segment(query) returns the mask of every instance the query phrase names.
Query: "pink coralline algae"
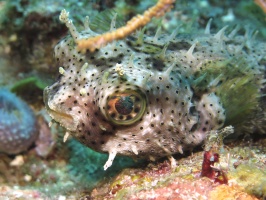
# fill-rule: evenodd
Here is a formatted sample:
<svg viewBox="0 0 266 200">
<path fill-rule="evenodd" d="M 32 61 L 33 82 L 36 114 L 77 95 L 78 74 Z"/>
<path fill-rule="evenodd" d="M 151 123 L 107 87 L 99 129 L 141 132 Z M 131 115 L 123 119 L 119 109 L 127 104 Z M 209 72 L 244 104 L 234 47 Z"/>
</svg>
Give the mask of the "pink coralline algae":
<svg viewBox="0 0 266 200">
<path fill-rule="evenodd" d="M 22 152 L 26 150 L 30 147 L 37 137 L 38 133 L 36 125 L 36 120 L 33 112 L 27 104 L 20 99 L 15 95 L 6 89 L 0 89 L 0 151 L 9 154 L 16 154 Z"/>
<path fill-rule="evenodd" d="M 195 162 L 202 158 L 202 152 L 189 157 L 192 160 L 183 159 L 179 160 L 177 168 L 172 169 L 170 161 L 164 161 L 163 163 L 151 164 L 146 169 L 127 169 L 123 171 L 113 180 L 108 183 L 100 185 L 91 192 L 92 195 L 81 198 L 83 200 L 87 199 L 100 200 L 104 199 L 109 200 L 127 199 L 128 200 L 186 200 L 190 199 L 221 200 L 227 199 L 250 200 L 257 200 L 257 198 L 245 192 L 241 187 L 236 184 L 220 184 L 209 178 L 199 176 L 200 162 Z"/>
</svg>

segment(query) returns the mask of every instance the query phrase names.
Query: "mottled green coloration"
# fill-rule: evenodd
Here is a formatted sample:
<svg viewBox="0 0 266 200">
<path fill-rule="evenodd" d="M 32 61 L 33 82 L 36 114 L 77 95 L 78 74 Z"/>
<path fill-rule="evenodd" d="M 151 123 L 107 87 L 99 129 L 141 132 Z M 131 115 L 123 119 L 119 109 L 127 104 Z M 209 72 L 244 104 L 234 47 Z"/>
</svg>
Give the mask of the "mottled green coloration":
<svg viewBox="0 0 266 200">
<path fill-rule="evenodd" d="M 261 95 L 260 90 L 257 86 L 261 84 L 258 81 L 261 74 L 259 71 L 255 74 L 245 59 L 240 57 L 234 57 L 228 60 L 224 61 L 217 61 L 205 63 L 200 71 L 196 72 L 195 88 L 195 92 L 198 93 L 209 91 L 213 91 L 219 96 L 224 107 L 226 111 L 226 118 L 225 125 L 235 125 L 239 123 L 242 123 L 249 118 L 251 113 L 256 110 L 259 105 L 259 99 Z"/>
</svg>

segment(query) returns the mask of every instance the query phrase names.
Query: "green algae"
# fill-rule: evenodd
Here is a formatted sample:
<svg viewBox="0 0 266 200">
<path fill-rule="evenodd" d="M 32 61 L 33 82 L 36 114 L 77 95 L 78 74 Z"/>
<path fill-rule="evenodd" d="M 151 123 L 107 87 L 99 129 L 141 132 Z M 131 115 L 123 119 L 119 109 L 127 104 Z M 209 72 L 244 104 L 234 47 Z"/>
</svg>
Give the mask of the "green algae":
<svg viewBox="0 0 266 200">
<path fill-rule="evenodd" d="M 193 84 L 197 94 L 206 91 L 210 91 L 215 92 L 216 95 L 220 97 L 222 105 L 225 109 L 226 113 L 226 117 L 225 126 L 232 125 L 236 125 L 242 122 L 252 115 L 252 112 L 256 109 L 259 104 L 259 98 L 261 95 L 258 86 L 261 83 L 257 83 L 254 77 L 259 75 L 250 73 L 252 66 L 243 59 L 245 58 L 238 57 L 234 57 L 224 61 L 209 61 L 203 65 L 200 71 L 196 72 L 195 79 Z"/>
<path fill-rule="evenodd" d="M 42 80 L 35 76 L 34 77 L 30 77 L 20 80 L 17 82 L 12 86 L 11 91 L 16 93 L 25 91 L 27 89 L 32 86 L 42 90 L 48 85 L 42 81 Z"/>
<path fill-rule="evenodd" d="M 266 172 L 262 170 L 251 164 L 242 164 L 237 167 L 237 168 L 231 175 L 235 181 L 236 181 L 239 186 L 244 187 L 245 191 L 249 193 L 250 194 L 256 195 L 258 197 L 265 197 L 266 195 Z"/>
</svg>

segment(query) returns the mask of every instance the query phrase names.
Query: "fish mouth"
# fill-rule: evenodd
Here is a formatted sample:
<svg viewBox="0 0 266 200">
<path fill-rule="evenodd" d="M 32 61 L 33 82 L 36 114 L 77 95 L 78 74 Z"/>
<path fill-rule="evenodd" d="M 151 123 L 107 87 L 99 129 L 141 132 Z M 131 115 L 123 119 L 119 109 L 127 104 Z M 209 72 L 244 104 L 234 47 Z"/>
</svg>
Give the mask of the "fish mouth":
<svg viewBox="0 0 266 200">
<path fill-rule="evenodd" d="M 54 100 L 55 88 L 54 86 L 49 86 L 44 89 L 43 98 L 46 110 L 51 117 L 51 118 L 57 122 L 62 126 L 66 128 L 67 130 L 71 131 L 75 131 L 77 126 L 73 117 L 64 107 L 60 106 L 57 104 L 55 98 Z"/>
</svg>

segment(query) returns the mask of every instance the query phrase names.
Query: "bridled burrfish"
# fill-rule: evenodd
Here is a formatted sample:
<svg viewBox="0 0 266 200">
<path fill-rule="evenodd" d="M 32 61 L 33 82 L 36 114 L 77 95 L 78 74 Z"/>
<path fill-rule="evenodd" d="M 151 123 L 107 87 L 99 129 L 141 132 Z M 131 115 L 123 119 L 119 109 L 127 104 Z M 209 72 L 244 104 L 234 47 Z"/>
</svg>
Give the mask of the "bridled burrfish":
<svg viewBox="0 0 266 200">
<path fill-rule="evenodd" d="M 265 133 L 265 100 L 262 95 L 265 90 L 265 73 L 266 47 L 265 42 L 257 41 L 249 31 L 244 35 L 238 34 L 236 29 L 226 32 L 226 27 L 214 34 L 210 33 L 210 22 L 203 33 L 179 34 L 177 29 L 170 35 L 156 33 L 152 35 L 146 35 L 142 30 L 119 41 L 115 41 L 92 52 L 81 52 L 76 49 L 75 39 L 80 38 L 87 38 L 99 35 L 88 28 L 78 33 L 73 25 L 68 25 L 71 35 L 65 37 L 54 47 L 55 55 L 59 68 L 60 75 L 55 83 L 44 90 L 44 100 L 48 112 L 53 119 L 66 129 L 68 133 L 88 147 L 100 152 L 108 153 L 110 157 L 103 168 L 108 169 L 116 155 L 124 155 L 132 157 L 147 158 L 151 159 L 183 152 L 201 144 L 209 131 L 219 129 L 227 125 L 233 125 L 236 132 L 256 132 Z"/>
</svg>

